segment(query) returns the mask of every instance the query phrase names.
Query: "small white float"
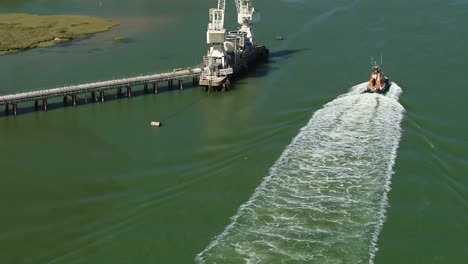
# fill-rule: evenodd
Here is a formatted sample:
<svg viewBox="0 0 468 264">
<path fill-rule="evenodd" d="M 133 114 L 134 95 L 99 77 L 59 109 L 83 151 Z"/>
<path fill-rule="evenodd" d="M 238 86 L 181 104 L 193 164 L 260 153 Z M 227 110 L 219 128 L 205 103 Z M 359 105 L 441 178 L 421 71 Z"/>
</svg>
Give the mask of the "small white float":
<svg viewBox="0 0 468 264">
<path fill-rule="evenodd" d="M 159 127 L 163 124 L 161 122 L 157 121 L 151 121 L 150 126 L 155 127 Z"/>
</svg>

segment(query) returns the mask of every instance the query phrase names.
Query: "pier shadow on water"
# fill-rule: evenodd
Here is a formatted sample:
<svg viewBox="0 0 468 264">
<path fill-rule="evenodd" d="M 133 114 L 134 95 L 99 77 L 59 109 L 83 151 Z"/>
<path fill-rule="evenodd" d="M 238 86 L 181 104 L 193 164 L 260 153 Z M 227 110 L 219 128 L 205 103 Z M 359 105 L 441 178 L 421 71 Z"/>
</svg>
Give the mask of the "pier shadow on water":
<svg viewBox="0 0 468 264">
<path fill-rule="evenodd" d="M 270 53 L 269 58 L 265 61 L 257 63 L 255 67 L 251 67 L 247 73 L 243 77 L 258 78 L 264 77 L 281 68 L 281 64 L 295 56 L 296 56 L 300 53 L 306 52 L 310 49 L 306 48 L 301 49 L 288 49 L 278 50 Z M 243 83 L 241 78 L 236 82 Z"/>
</svg>

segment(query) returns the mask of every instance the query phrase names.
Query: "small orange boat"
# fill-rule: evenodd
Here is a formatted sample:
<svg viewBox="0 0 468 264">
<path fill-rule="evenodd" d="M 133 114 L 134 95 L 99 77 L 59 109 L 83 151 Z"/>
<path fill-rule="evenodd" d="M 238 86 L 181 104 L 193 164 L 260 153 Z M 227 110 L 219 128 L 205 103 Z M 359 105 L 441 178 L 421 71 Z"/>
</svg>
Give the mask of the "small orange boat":
<svg viewBox="0 0 468 264">
<path fill-rule="evenodd" d="M 390 81 L 387 75 L 385 75 L 383 71 L 381 66 L 375 64 L 372 68 L 371 78 L 370 79 L 367 87 L 366 92 L 371 93 L 385 93 L 388 89 L 390 85 Z"/>
</svg>

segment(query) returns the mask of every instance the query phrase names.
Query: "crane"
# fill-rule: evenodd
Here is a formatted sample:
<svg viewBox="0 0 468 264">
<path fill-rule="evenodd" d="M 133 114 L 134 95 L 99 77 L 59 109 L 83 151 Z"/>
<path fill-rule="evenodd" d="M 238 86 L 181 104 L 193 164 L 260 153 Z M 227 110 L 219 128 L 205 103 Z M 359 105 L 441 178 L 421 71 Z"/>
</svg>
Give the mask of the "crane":
<svg viewBox="0 0 468 264">
<path fill-rule="evenodd" d="M 238 30 L 227 32 L 224 26 L 225 18 L 225 10 L 226 0 L 218 0 L 218 4 L 216 8 L 209 8 L 209 21 L 206 35 L 207 37 L 207 44 L 211 45 L 203 59 L 204 63 L 204 70 L 201 77 L 200 85 L 209 87 L 213 86 L 225 88 L 229 86 L 228 76 L 243 67 L 246 68 L 246 57 L 255 57 L 259 51 L 255 52 L 256 47 L 252 30 L 252 25 L 260 21 L 260 14 L 256 13 L 251 0 L 235 0 L 239 26 Z"/>
<path fill-rule="evenodd" d="M 238 16 L 238 22 L 240 26 L 240 31 L 244 32 L 247 34 L 247 38 L 249 39 L 251 43 L 254 43 L 253 37 L 254 37 L 253 33 L 251 29 L 252 25 L 259 22 L 260 20 L 260 14 L 256 12 L 254 7 L 253 6 L 252 0 L 235 0 Z"/>
<path fill-rule="evenodd" d="M 213 70 L 213 68 L 226 68 L 226 63 L 225 59 L 226 55 L 226 52 L 224 48 L 224 44 L 226 36 L 226 30 L 224 27 L 225 3 L 225 0 L 218 0 L 218 4 L 217 8 L 209 8 L 209 22 L 207 32 L 207 44 L 210 44 L 211 46 L 206 57 L 205 65 L 209 66 L 210 69 Z"/>
</svg>

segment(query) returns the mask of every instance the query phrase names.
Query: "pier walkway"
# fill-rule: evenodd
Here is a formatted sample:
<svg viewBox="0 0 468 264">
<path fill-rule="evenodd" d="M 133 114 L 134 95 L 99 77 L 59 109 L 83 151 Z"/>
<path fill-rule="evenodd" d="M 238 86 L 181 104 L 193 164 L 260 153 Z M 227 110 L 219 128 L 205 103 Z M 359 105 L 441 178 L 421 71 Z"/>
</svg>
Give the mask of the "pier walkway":
<svg viewBox="0 0 468 264">
<path fill-rule="evenodd" d="M 9 106 L 12 106 L 13 114 L 16 115 L 18 103 L 34 101 L 34 107 L 37 111 L 39 107 L 39 101 L 42 101 L 42 106 L 43 110 L 47 111 L 47 100 L 51 98 L 63 97 L 64 106 L 68 104 L 69 97 L 74 107 L 77 103 L 77 96 L 81 94 L 85 94 L 87 98 L 89 92 L 92 101 L 97 101 L 96 91 L 99 93 L 99 99 L 104 102 L 106 90 L 117 89 L 117 95 L 122 96 L 122 88 L 126 88 L 126 97 L 132 97 L 132 86 L 143 85 L 145 93 L 148 93 L 148 87 L 152 85 L 153 93 L 158 93 L 158 83 L 163 82 L 167 82 L 168 87 L 172 89 L 174 80 L 178 81 L 178 88 L 183 90 L 184 80 L 192 78 L 192 85 L 197 85 L 202 71 L 201 67 L 200 68 L 189 69 L 149 75 L 98 82 L 86 84 L 74 85 L 50 89 L 27 92 L 7 95 L 0 95 L 0 105 L 5 105 L 5 114 L 9 115 Z"/>
</svg>

